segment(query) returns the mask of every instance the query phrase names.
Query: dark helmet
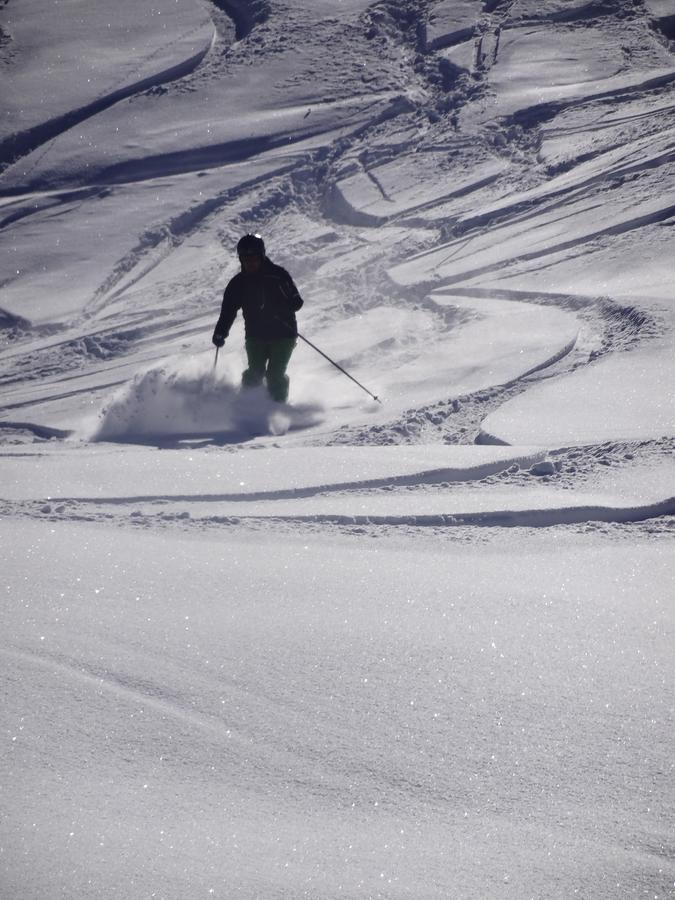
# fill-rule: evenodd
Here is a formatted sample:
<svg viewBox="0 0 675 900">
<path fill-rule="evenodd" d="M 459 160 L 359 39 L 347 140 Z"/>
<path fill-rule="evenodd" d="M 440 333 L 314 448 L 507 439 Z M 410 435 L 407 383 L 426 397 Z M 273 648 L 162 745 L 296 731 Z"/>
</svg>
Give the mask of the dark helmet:
<svg viewBox="0 0 675 900">
<path fill-rule="evenodd" d="M 239 241 L 237 245 L 237 253 L 240 258 L 247 256 L 256 256 L 265 257 L 265 245 L 261 236 L 257 234 L 249 234 L 243 236 Z"/>
</svg>

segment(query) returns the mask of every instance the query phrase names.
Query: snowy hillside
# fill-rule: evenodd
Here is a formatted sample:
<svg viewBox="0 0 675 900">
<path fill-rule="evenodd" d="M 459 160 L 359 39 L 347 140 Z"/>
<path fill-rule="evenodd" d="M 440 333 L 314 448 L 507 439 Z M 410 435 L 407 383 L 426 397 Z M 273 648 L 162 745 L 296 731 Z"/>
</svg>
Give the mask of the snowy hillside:
<svg viewBox="0 0 675 900">
<path fill-rule="evenodd" d="M 673 896 L 673 528 L 675 512 L 675 8 L 672 0 L 224 0 L 0 0 L 0 539 L 3 547 L 0 898 L 109 898 L 628 898 Z M 298 315 L 300 332 L 368 389 L 363 390 L 302 340 L 291 359 L 289 404 L 272 403 L 264 388 L 242 390 L 243 326 L 239 319 L 216 360 L 211 338 L 225 285 L 238 269 L 235 244 L 249 230 L 263 234 L 270 258 L 290 270 L 306 302 Z"/>
</svg>

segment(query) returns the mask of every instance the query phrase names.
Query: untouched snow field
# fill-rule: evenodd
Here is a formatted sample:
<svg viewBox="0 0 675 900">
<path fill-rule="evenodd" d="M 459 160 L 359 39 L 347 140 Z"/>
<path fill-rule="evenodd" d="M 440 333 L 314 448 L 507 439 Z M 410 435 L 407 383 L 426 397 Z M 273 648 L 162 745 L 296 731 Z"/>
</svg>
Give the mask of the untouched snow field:
<svg viewBox="0 0 675 900">
<path fill-rule="evenodd" d="M 4 595 L 1 618 L 0 898 L 10 900 L 261 898 L 666 898 L 675 896 L 673 758 L 675 443 L 675 8 L 660 0 L 194 0 L 139 2 L 0 1 L 0 285 L 0 533 Z M 383 402 L 378 403 L 301 340 L 290 363 L 290 403 L 274 404 L 263 389 L 241 391 L 243 328 L 238 320 L 216 363 L 210 340 L 224 286 L 237 269 L 234 247 L 247 230 L 263 233 L 270 257 L 290 270 L 305 300 L 299 330 Z"/>
</svg>

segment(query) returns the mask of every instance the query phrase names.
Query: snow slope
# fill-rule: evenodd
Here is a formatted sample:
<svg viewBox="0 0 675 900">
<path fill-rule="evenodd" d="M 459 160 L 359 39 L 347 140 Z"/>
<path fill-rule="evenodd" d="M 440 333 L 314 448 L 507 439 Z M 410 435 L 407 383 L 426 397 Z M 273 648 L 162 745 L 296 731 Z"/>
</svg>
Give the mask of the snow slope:
<svg viewBox="0 0 675 900">
<path fill-rule="evenodd" d="M 674 260 L 675 199 L 673 10 L 659 0 L 441 0 L 236 0 L 129 3 L 8 0 L 0 5 L 0 67 L 5 89 L 0 140 L 0 527 L 5 598 L 0 606 L 3 749 L 0 766 L 0 896 L 26 898 L 485 897 L 672 897 L 673 522 L 675 517 Z M 299 330 L 383 402 L 378 403 L 301 340 L 292 359 L 290 404 L 274 404 L 263 389 L 241 392 L 243 327 L 238 320 L 216 363 L 210 337 L 240 235 L 261 231 L 272 259 L 290 269 L 303 295 Z"/>
<path fill-rule="evenodd" d="M 318 535 L 308 543 L 277 535 L 271 543 L 235 533 L 174 536 L 168 557 L 165 534 L 118 532 L 112 558 L 108 531 L 69 523 L 51 532 L 34 521 L 24 526 L 25 545 L 12 550 L 8 600 L 12 637 L 5 640 L 11 777 L 4 791 L 13 826 L 3 837 L 5 886 L 10 895 L 148 896 L 442 896 L 457 889 L 460 896 L 638 896 L 647 884 L 655 894 L 667 887 L 669 738 L 666 681 L 670 643 L 666 637 L 668 566 L 660 541 L 631 553 L 591 536 L 568 536 L 555 549 L 549 539 L 519 538 L 507 547 L 454 546 L 441 558 L 433 549 L 377 542 L 368 553 L 354 540 Z M 36 553 L 51 576 L 28 601 L 19 574 Z M 416 567 L 416 592 L 409 592 L 409 566 Z"/>
</svg>

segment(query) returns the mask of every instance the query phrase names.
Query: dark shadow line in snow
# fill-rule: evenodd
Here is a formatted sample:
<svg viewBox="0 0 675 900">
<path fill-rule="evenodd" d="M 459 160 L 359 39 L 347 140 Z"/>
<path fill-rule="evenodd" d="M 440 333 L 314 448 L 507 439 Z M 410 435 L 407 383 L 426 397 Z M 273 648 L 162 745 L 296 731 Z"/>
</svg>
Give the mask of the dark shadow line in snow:
<svg viewBox="0 0 675 900">
<path fill-rule="evenodd" d="M 570 195 L 581 194 L 584 188 L 591 187 L 604 182 L 611 182 L 618 178 L 625 178 L 631 174 L 644 172 L 665 165 L 673 160 L 675 154 L 671 145 L 661 152 L 645 160 L 639 160 L 633 163 L 625 161 L 625 158 L 605 168 L 601 174 L 596 174 L 576 183 L 572 189 L 563 188 L 545 195 L 553 199 Z M 566 161 L 547 165 L 546 173 L 549 178 L 553 179 L 591 161 L 599 162 L 604 157 L 615 156 L 618 150 L 622 150 L 627 158 L 630 149 L 638 142 L 618 139 L 599 150 L 593 148 L 586 152 L 582 152 Z M 612 128 L 615 122 L 605 127 Z M 554 203 L 551 208 L 556 208 Z M 637 120 L 637 116 L 632 119 Z"/>
<path fill-rule="evenodd" d="M 117 103 L 142 91 L 183 77 L 193 72 L 202 61 L 212 46 L 212 40 L 208 45 L 187 59 L 171 67 L 114 91 L 88 104 L 23 131 L 14 134 L 0 141 L 0 170 L 17 161 L 20 157 L 24 156 L 88 119 L 101 113 Z M 26 187 L 0 191 L 0 196 L 13 196 L 25 193 Z"/>
<path fill-rule="evenodd" d="M 88 187 L 65 192 L 56 191 L 38 197 L 34 195 L 23 196 L 7 208 L 13 210 L 0 219 L 0 230 L 32 215 L 46 213 L 53 208 L 54 212 L 50 215 L 59 215 L 63 213 L 63 208 L 68 204 L 83 202 L 90 199 L 102 199 L 110 193 L 109 188 L 92 188 Z"/>
<path fill-rule="evenodd" d="M 622 151 L 624 156 L 616 162 L 603 167 L 600 173 L 591 175 L 575 182 L 572 187 L 562 187 L 541 195 L 544 201 L 551 200 L 551 208 L 555 208 L 557 198 L 565 198 L 569 195 L 573 196 L 583 196 L 584 189 L 607 183 L 612 183 L 618 178 L 624 178 L 631 174 L 649 170 L 671 162 L 673 158 L 672 146 L 666 146 L 662 152 L 646 159 L 640 159 L 636 162 L 630 162 L 630 155 L 641 140 L 625 140 L 625 135 L 621 134 L 599 148 L 593 147 L 586 151 L 579 150 L 566 160 L 545 163 L 545 173 L 550 182 L 592 161 L 599 162 L 604 158 L 610 159 Z M 639 125 L 641 120 L 648 119 L 655 115 L 651 110 L 641 114 L 637 114 L 594 126 L 586 130 L 587 133 L 609 131 L 620 125 Z M 583 133 L 583 129 L 555 130 L 550 128 L 547 134 L 552 137 L 568 137 Z M 668 109 L 663 109 L 658 112 L 671 113 L 675 110 L 674 105 Z M 512 208 L 517 209 L 517 203 Z"/>
<path fill-rule="evenodd" d="M 598 229 L 570 240 L 548 245 L 544 248 L 521 254 L 490 264 L 469 269 L 452 276 L 439 276 L 435 286 L 435 290 L 440 290 L 443 285 L 453 285 L 475 277 L 502 270 L 514 264 L 531 260 L 538 260 L 588 243 L 603 237 L 620 235 L 648 225 L 657 224 L 672 217 L 675 213 L 675 204 L 656 211 L 644 214 L 608 227 Z M 439 250 L 433 250 L 419 256 L 429 256 Z"/>
<path fill-rule="evenodd" d="M 226 13 L 233 21 L 235 28 L 235 36 L 238 41 L 246 38 L 256 26 L 262 24 L 270 15 L 270 5 L 268 0 L 211 0 L 214 6 Z"/>
<path fill-rule="evenodd" d="M 421 23 L 421 40 L 425 53 L 433 53 L 442 50 L 454 47 L 469 40 L 475 35 L 478 27 L 478 23 L 471 23 L 470 25 L 462 26 L 457 25 L 451 30 L 444 33 L 440 33 L 432 38 L 428 38 L 428 27 L 429 23 Z"/>
<path fill-rule="evenodd" d="M 564 110 L 574 109 L 593 101 L 605 99 L 614 99 L 619 100 L 639 94 L 644 91 L 653 90 L 668 86 L 675 81 L 675 70 L 634 84 L 620 86 L 574 98 L 546 102 L 526 107 L 513 113 L 502 120 L 505 126 L 518 125 L 525 129 L 535 128 L 551 120 Z"/>
<path fill-rule="evenodd" d="M 326 133 L 326 126 L 317 125 L 312 128 L 281 132 L 199 147 L 145 157 L 141 160 L 126 161 L 91 174 L 91 181 L 105 185 L 113 184 L 118 185 L 221 168 L 222 166 L 245 162 L 253 157 L 281 149 L 295 150 L 296 143 L 303 143 Z M 382 106 L 383 100 L 388 100 L 388 107 L 365 125 L 357 125 L 352 134 L 354 138 L 361 136 L 365 131 L 395 116 L 402 111 L 409 111 L 411 107 L 407 97 L 384 91 L 376 95 L 355 95 L 349 100 L 354 102 L 368 96 L 370 103 L 347 113 L 338 129 L 349 128 L 354 118 Z"/>
<path fill-rule="evenodd" d="M 452 200 L 466 196 L 497 181 L 504 174 L 500 172 L 488 175 L 468 184 L 439 195 L 432 200 L 417 204 L 410 205 L 401 211 L 389 215 L 385 214 L 358 210 L 349 203 L 334 186 L 328 198 L 330 204 L 325 211 L 336 223 L 350 225 L 379 226 L 387 224 L 416 224 L 415 216 L 429 210 L 433 210 Z M 393 203 L 397 202 L 386 193 L 379 180 L 372 169 L 365 172 L 368 178 L 374 183 L 381 193 L 384 201 Z"/>
<path fill-rule="evenodd" d="M 107 168 L 91 175 L 92 180 L 101 185 L 122 185 L 219 168 L 236 163 L 244 162 L 252 158 L 283 147 L 292 147 L 295 139 L 294 134 L 282 133 L 275 135 L 263 135 L 224 143 L 192 148 L 163 154 L 150 155 L 138 160 L 130 160 Z M 323 133 L 322 127 L 300 133 L 297 137 L 301 142 Z"/>
<path fill-rule="evenodd" d="M 50 438 L 65 439 L 71 437 L 74 432 L 69 430 L 60 429 L 28 422 L 0 421 L 0 432 L 4 430 L 9 431 L 19 431 L 31 433 L 36 437 L 44 439 L 52 439 Z"/>
<path fill-rule="evenodd" d="M 605 183 L 618 177 L 622 178 L 667 164 L 675 158 L 675 152 L 672 147 L 667 147 L 663 152 L 649 159 L 633 163 L 621 162 L 599 174 L 594 174 L 570 186 L 561 187 L 550 190 L 540 196 L 512 202 L 490 212 L 464 218 L 459 226 L 454 227 L 455 238 L 451 245 L 462 244 L 448 255 L 447 260 L 455 257 L 476 235 L 484 232 L 486 228 L 497 229 L 504 223 L 510 225 L 521 221 L 527 223 L 537 217 L 561 208 L 565 209 L 573 198 L 580 199 L 588 189 L 601 187 Z M 409 258 L 413 260 L 423 257 L 431 251 L 426 250 Z M 596 160 L 612 150 L 603 151 L 592 155 Z M 574 217 L 575 212 L 566 213 L 567 218 Z M 432 209 L 437 203 L 424 204 Z M 530 224 L 531 228 L 537 228 L 536 221 Z M 574 168 L 579 161 L 575 161 L 569 168 Z"/>
<path fill-rule="evenodd" d="M 656 31 L 661 33 L 668 41 L 675 41 L 675 13 L 671 14 L 659 14 L 656 10 L 652 15 L 650 10 L 651 27 Z"/>
<path fill-rule="evenodd" d="M 527 290 L 501 287 L 493 289 L 489 288 L 469 287 L 456 288 L 449 286 L 447 287 L 434 288 L 433 292 L 461 297 L 469 297 L 481 299 L 503 299 L 508 301 L 552 304 L 564 308 L 579 310 L 595 304 L 601 299 L 597 295 L 573 293 L 565 293 L 547 290 Z"/>
<path fill-rule="evenodd" d="M 525 28 L 533 26 L 539 26 L 543 24 L 558 23 L 562 24 L 566 23 L 579 24 L 583 23 L 590 19 L 598 19 L 604 16 L 609 16 L 614 12 L 613 5 L 605 0 L 589 0 L 586 4 L 579 6 L 573 5 L 571 9 L 562 8 L 550 10 L 543 3 L 540 13 L 529 13 L 516 20 L 516 27 Z"/>
<path fill-rule="evenodd" d="M 403 487 L 449 483 L 463 483 L 480 480 L 501 473 L 513 465 L 526 466 L 542 460 L 546 455 L 543 450 L 531 454 L 514 456 L 502 461 L 496 461 L 469 468 L 445 468 L 426 470 L 406 475 L 395 475 L 363 480 L 286 489 L 243 493 L 235 493 L 168 495 L 140 495 L 124 497 L 51 497 L 53 503 L 69 503 L 99 505 L 131 505 L 141 503 L 200 503 L 272 501 L 294 499 L 304 499 L 323 494 L 340 493 L 394 487 Z"/>
<path fill-rule="evenodd" d="M 26 332 L 30 331 L 32 326 L 29 320 L 7 310 L 0 308 L 0 332 Z M 3 226 L 0 223 L 0 228 Z"/>
<path fill-rule="evenodd" d="M 503 176 L 503 171 L 486 175 L 486 176 L 470 183 L 459 187 L 447 193 L 442 194 L 430 201 L 425 202 L 421 204 L 408 207 L 405 211 L 384 219 L 388 223 L 395 222 L 428 210 L 432 210 L 446 202 L 467 196 L 482 189 L 496 182 Z"/>
<path fill-rule="evenodd" d="M 116 379 L 118 380 L 98 384 L 94 387 L 90 386 L 48 395 L 37 399 L 24 400 L 19 402 L 6 404 L 0 407 L 0 414 L 7 411 L 29 407 L 33 407 L 39 404 L 61 400 L 86 394 L 90 394 L 94 391 L 107 391 L 120 386 L 126 383 L 126 379 Z M 10 422 L 0 422 L 0 426 L 5 425 L 13 426 L 16 423 Z M 25 427 L 42 427 L 40 426 L 33 426 L 29 423 L 23 423 Z M 84 377 L 75 375 L 73 378 Z"/>
<path fill-rule="evenodd" d="M 178 449 L 197 449 L 210 446 L 223 447 L 248 443 L 252 441 L 275 436 L 265 426 L 261 426 L 260 430 L 233 429 L 207 433 L 187 432 L 161 435 L 157 434 L 128 433 L 117 435 L 108 435 L 104 434 L 90 438 L 91 443 L 104 443 L 152 447 L 165 450 Z M 306 426 L 289 426 L 288 431 L 301 430 Z M 169 499 L 160 497 L 149 497 L 145 499 Z"/>
<path fill-rule="evenodd" d="M 223 523 L 231 524 L 233 518 L 239 521 L 256 521 L 307 524 L 326 524 L 354 526 L 454 527 L 461 526 L 492 527 L 516 527 L 537 528 L 598 522 L 618 524 L 637 523 L 651 519 L 675 515 L 675 496 L 666 500 L 636 507 L 587 506 L 524 510 L 500 510 L 472 513 L 413 515 L 359 515 L 327 514 L 248 516 L 223 517 Z"/>
</svg>

